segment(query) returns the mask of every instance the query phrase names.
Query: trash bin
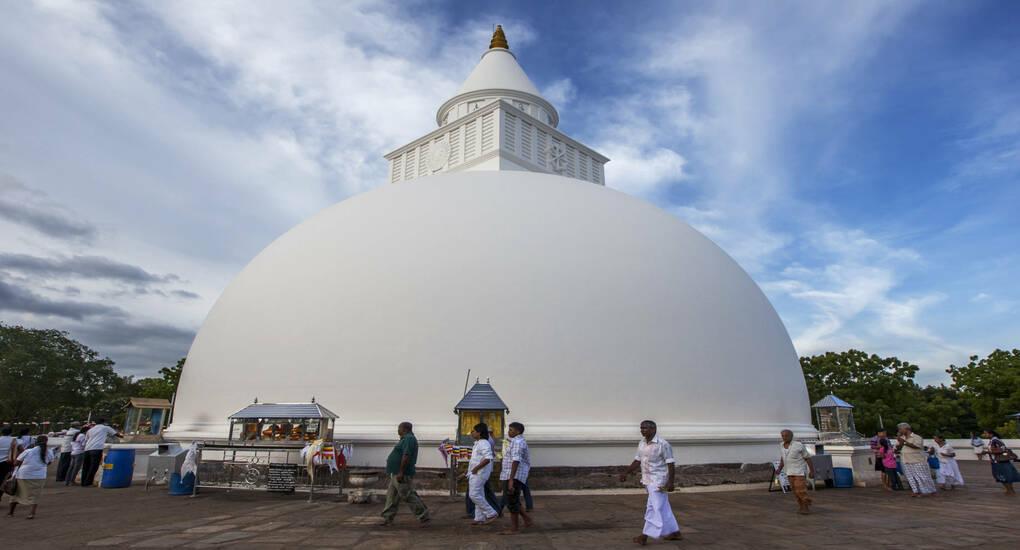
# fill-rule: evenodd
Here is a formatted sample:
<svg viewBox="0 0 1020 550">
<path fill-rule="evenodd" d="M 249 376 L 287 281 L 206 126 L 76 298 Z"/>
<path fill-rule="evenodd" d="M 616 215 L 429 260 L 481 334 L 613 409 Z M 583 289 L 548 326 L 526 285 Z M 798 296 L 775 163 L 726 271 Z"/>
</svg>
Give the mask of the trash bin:
<svg viewBox="0 0 1020 550">
<path fill-rule="evenodd" d="M 100 486 L 104 488 L 119 488 L 130 487 L 133 475 L 135 456 L 135 449 L 115 449 L 110 450 L 107 454 L 103 466 L 103 473 Z"/>
<path fill-rule="evenodd" d="M 839 488 L 853 488 L 853 473 L 851 468 L 839 467 L 833 468 L 834 487 Z"/>
<path fill-rule="evenodd" d="M 171 473 L 169 481 L 169 494 L 174 496 L 187 495 L 191 495 L 193 492 L 195 480 L 195 474 L 190 472 L 183 477 L 178 473 Z"/>
</svg>

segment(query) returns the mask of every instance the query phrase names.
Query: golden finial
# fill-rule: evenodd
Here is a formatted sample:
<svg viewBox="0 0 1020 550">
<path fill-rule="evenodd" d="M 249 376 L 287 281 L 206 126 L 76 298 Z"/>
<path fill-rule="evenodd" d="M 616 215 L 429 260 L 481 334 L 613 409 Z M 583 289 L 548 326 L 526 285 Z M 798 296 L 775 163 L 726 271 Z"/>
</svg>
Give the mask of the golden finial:
<svg viewBox="0 0 1020 550">
<path fill-rule="evenodd" d="M 490 42 L 489 48 L 500 48 L 509 49 L 509 46 L 501 25 L 496 25 L 496 27 Z"/>
</svg>

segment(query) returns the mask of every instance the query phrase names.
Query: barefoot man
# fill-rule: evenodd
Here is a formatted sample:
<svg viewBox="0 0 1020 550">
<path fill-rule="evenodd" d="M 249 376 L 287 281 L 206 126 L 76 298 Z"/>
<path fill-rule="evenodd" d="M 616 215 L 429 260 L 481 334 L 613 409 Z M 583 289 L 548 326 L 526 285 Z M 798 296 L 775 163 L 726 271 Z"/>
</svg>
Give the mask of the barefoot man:
<svg viewBox="0 0 1020 550">
<path fill-rule="evenodd" d="M 500 479 L 503 486 L 503 493 L 505 502 L 511 514 L 511 528 L 502 532 L 501 534 L 513 535 L 519 533 L 519 521 L 523 519 L 524 527 L 531 527 L 533 523 L 528 513 L 521 509 L 520 498 L 523 491 L 527 489 L 527 482 L 530 469 L 530 455 L 526 441 L 523 435 L 525 429 L 522 423 L 513 422 L 508 425 L 508 447 L 504 451 Z"/>
<path fill-rule="evenodd" d="M 802 443 L 793 440 L 794 433 L 790 430 L 786 429 L 781 432 L 782 443 L 781 448 L 781 458 L 779 470 L 786 474 L 798 503 L 799 508 L 798 513 L 803 514 L 810 514 L 809 507 L 812 501 L 807 492 L 805 475 L 809 475 L 813 479 L 815 474 L 813 465 L 810 460 L 810 455 Z"/>
<path fill-rule="evenodd" d="M 642 534 L 634 538 L 633 542 L 642 545 L 647 544 L 648 537 L 659 538 L 666 540 L 680 540 L 682 536 L 668 499 L 668 493 L 674 491 L 675 471 L 675 462 L 672 449 L 668 442 L 658 437 L 656 423 L 650 420 L 645 420 L 639 425 L 643 439 L 639 442 L 635 458 L 627 470 L 619 476 L 622 483 L 626 480 L 628 475 L 641 468 L 641 482 L 646 488 L 648 495 L 644 526 Z"/>
<path fill-rule="evenodd" d="M 415 490 L 413 481 L 416 471 L 415 467 L 418 455 L 418 445 L 417 440 L 413 433 L 413 425 L 409 422 L 401 422 L 398 427 L 398 435 L 400 439 L 387 458 L 386 472 L 390 477 L 385 506 L 382 515 L 384 519 L 382 526 L 388 526 L 392 524 L 401 500 L 406 502 L 422 527 L 428 526 L 430 520 L 429 511 Z"/>
</svg>

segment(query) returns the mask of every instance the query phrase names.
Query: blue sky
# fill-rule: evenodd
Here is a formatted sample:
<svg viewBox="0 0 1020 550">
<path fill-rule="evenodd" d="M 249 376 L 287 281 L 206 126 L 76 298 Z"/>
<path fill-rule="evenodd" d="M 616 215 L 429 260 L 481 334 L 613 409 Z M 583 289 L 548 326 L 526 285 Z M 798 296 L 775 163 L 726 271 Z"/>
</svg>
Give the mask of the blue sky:
<svg viewBox="0 0 1020 550">
<path fill-rule="evenodd" d="M 607 185 L 650 200 L 706 233 L 737 259 L 770 296 L 802 355 L 853 347 L 918 363 L 922 382 L 944 381 L 944 367 L 999 347 L 1017 347 L 1020 329 L 1020 34 L 1020 6 L 1013 2 L 650 2 L 388 3 L 166 2 L 151 3 L 3 2 L 0 45 L 0 320 L 63 329 L 117 361 L 126 373 L 148 374 L 182 356 L 215 299 L 236 273 L 271 240 L 321 208 L 384 183 L 383 154 L 433 128 L 435 109 L 456 90 L 485 48 L 493 24 L 501 23 L 524 69 L 560 111 L 563 130 L 610 157 Z"/>
</svg>

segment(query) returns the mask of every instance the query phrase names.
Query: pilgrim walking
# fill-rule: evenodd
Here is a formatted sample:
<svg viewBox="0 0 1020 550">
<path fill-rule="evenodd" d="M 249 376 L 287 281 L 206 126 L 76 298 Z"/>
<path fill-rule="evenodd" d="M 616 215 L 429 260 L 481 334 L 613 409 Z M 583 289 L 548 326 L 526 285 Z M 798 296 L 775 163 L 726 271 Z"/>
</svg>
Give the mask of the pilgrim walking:
<svg viewBox="0 0 1020 550">
<path fill-rule="evenodd" d="M 523 435 L 525 429 L 524 425 L 518 422 L 511 422 L 508 427 L 508 446 L 504 452 L 501 466 L 500 479 L 503 486 L 504 501 L 511 514 L 511 528 L 500 533 L 510 535 L 518 534 L 521 520 L 526 528 L 534 525 L 529 513 L 521 507 L 521 496 L 528 491 L 527 483 L 530 470 L 530 453 L 525 439 Z"/>
<path fill-rule="evenodd" d="M 409 422 L 401 422 L 397 430 L 400 439 L 387 458 L 386 472 L 390 477 L 385 506 L 382 512 L 383 526 L 392 525 L 400 503 L 405 501 L 423 528 L 427 526 L 430 520 L 429 511 L 414 488 L 413 482 L 416 471 L 415 467 L 418 456 L 418 443 L 413 431 L 413 425 Z"/>
<path fill-rule="evenodd" d="M 884 471 L 883 481 L 886 490 L 897 491 L 902 490 L 902 486 L 899 479 L 897 459 L 895 451 L 892 445 L 886 437 L 880 440 L 881 461 Z"/>
<path fill-rule="evenodd" d="M 923 438 L 912 431 L 910 424 L 906 423 L 898 423 L 897 449 L 900 453 L 905 476 L 911 488 L 914 497 L 932 495 L 936 494 L 936 490 L 927 460 L 927 455 L 923 443 Z"/>
<path fill-rule="evenodd" d="M 1005 444 L 998 433 L 993 430 L 985 430 L 983 437 L 990 440 L 982 453 L 990 458 L 992 474 L 995 480 L 1003 485 L 1006 496 L 1015 496 L 1013 484 L 1020 481 L 1020 475 L 1012 463 L 1015 455 Z"/>
<path fill-rule="evenodd" d="M 636 456 L 625 472 L 620 475 L 621 482 L 626 481 L 628 475 L 640 469 L 641 473 L 641 481 L 648 493 L 644 527 L 641 535 L 634 538 L 633 542 L 643 546 L 647 544 L 649 537 L 667 540 L 682 540 L 679 526 L 670 506 L 668 493 L 674 491 L 675 475 L 675 461 L 672 449 L 668 442 L 657 436 L 657 427 L 655 421 L 645 420 L 640 425 L 640 431 L 643 437 L 638 444 Z"/>
<path fill-rule="evenodd" d="M 798 503 L 799 508 L 798 513 L 803 514 L 809 514 L 812 500 L 807 493 L 806 474 L 813 479 L 815 474 L 813 465 L 810 459 L 810 455 L 802 442 L 793 440 L 793 431 L 786 429 L 781 432 L 782 443 L 781 448 L 781 459 L 779 469 L 786 474 Z"/>
<path fill-rule="evenodd" d="M 486 499 L 485 487 L 488 483 L 493 467 L 494 454 L 489 438 L 488 426 L 482 422 L 474 426 L 471 436 L 475 441 L 472 451 L 466 475 L 468 482 L 468 494 L 474 505 L 474 517 L 473 525 L 482 525 L 490 523 L 497 518 L 497 512 Z"/>
<path fill-rule="evenodd" d="M 54 460 L 53 452 L 47 448 L 48 437 L 44 435 L 39 435 L 35 442 L 35 446 L 22 451 L 18 456 L 15 462 L 16 471 L 16 490 L 9 508 L 8 516 L 13 517 L 18 504 L 30 505 L 30 512 L 26 519 L 34 519 L 37 510 L 39 498 L 45 485 L 48 465 Z"/>
<path fill-rule="evenodd" d="M 498 516 L 502 518 L 502 511 L 503 505 L 493 491 L 489 483 L 483 485 L 485 500 L 496 511 Z M 470 491 L 465 496 L 466 514 L 464 519 L 475 519 L 475 506 L 471 498 Z M 488 441 L 492 450 L 493 456 L 495 456 L 495 442 L 490 430 L 488 438 Z"/>
<path fill-rule="evenodd" d="M 940 463 L 940 467 L 937 473 L 937 482 L 943 485 L 943 489 L 950 490 L 958 486 L 964 486 L 964 481 L 959 466 L 957 462 L 955 449 L 941 436 L 934 436 L 936 455 Z"/>
</svg>

